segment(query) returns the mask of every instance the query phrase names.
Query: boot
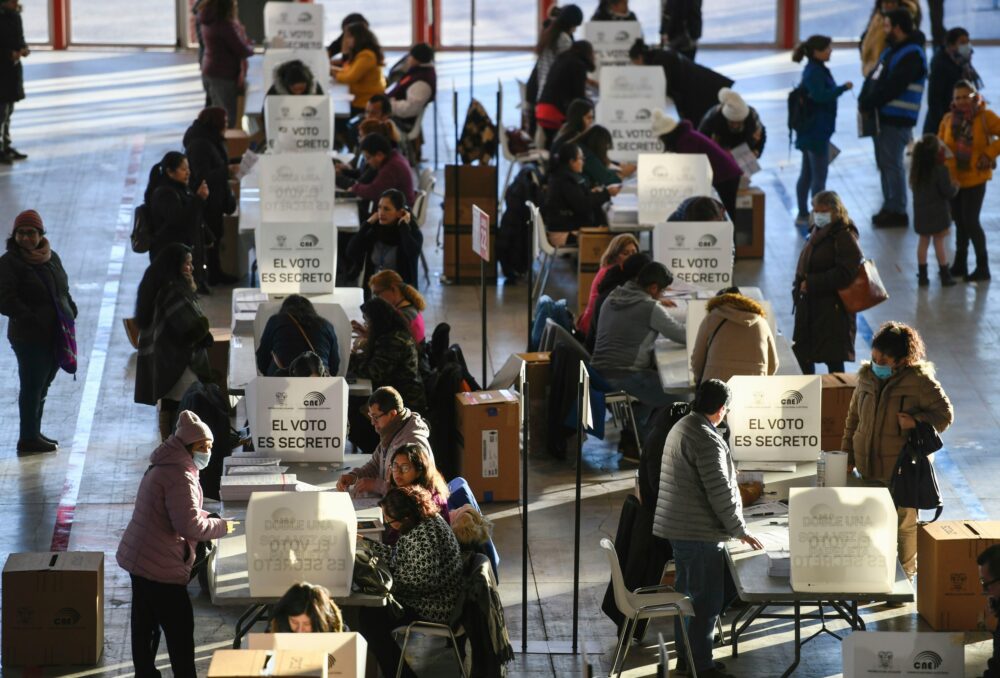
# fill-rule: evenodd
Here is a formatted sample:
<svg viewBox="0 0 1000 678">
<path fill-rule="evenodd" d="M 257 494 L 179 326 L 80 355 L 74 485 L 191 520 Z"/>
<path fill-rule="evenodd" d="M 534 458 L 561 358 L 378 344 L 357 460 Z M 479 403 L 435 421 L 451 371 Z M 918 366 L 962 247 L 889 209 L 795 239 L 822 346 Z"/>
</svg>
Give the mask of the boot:
<svg viewBox="0 0 1000 678">
<path fill-rule="evenodd" d="M 939 267 L 940 282 L 942 287 L 949 287 L 955 285 L 956 281 L 952 275 L 948 265 L 944 264 Z"/>
<path fill-rule="evenodd" d="M 979 264 L 973 272 L 965 276 L 966 283 L 967 282 L 990 281 L 991 276 L 988 264 Z"/>
<path fill-rule="evenodd" d="M 950 268 L 950 273 L 952 277 L 957 278 L 963 277 L 968 274 L 967 261 L 967 250 L 956 250 L 955 259 Z"/>
<path fill-rule="evenodd" d="M 918 286 L 922 287 L 926 287 L 930 285 L 928 274 L 928 264 L 918 264 Z"/>
</svg>

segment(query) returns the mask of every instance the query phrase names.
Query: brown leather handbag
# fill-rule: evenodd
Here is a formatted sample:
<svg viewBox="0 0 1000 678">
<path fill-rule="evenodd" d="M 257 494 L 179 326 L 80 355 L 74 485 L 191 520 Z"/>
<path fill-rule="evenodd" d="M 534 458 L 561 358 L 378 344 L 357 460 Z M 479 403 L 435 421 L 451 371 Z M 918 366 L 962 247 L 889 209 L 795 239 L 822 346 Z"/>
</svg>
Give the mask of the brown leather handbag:
<svg viewBox="0 0 1000 678">
<path fill-rule="evenodd" d="M 887 300 L 889 296 L 882 282 L 874 261 L 870 259 L 862 259 L 856 276 L 849 286 L 838 291 L 844 307 L 850 313 L 857 313 L 873 307 Z"/>
</svg>

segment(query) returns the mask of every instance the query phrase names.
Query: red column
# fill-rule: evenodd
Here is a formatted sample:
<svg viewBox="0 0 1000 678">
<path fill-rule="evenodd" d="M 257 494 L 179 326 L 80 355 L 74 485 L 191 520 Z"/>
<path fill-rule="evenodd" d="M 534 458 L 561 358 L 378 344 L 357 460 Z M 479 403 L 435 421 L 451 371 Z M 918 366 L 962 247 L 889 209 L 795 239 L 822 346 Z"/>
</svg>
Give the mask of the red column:
<svg viewBox="0 0 1000 678">
<path fill-rule="evenodd" d="M 541 26 L 552 6 L 557 5 L 557 0 L 539 0 L 539 9 L 538 26 Z"/>
<path fill-rule="evenodd" d="M 67 48 L 69 40 L 69 32 L 70 0 L 51 0 L 50 4 L 51 30 L 51 41 L 54 49 L 63 50 Z"/>
<path fill-rule="evenodd" d="M 778 38 L 780 45 L 783 49 L 791 49 L 795 47 L 799 40 L 798 31 L 799 33 L 799 0 L 779 0 L 778 7 L 779 15 L 778 19 L 780 28 Z"/>
<path fill-rule="evenodd" d="M 435 27 L 438 8 L 439 4 L 438 0 L 413 0 L 412 10 L 413 16 L 413 27 L 412 32 L 414 44 L 421 42 L 426 42 L 436 47 L 435 32 Z M 431 5 L 430 9 L 427 5 Z"/>
</svg>

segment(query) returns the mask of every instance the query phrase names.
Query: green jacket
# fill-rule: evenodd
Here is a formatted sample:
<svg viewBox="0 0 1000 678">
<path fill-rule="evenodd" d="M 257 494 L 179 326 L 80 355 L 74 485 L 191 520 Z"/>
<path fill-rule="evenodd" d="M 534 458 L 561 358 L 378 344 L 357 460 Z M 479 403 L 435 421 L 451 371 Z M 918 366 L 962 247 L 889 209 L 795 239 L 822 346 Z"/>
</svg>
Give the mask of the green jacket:
<svg viewBox="0 0 1000 678">
<path fill-rule="evenodd" d="M 374 342 L 367 342 L 361 351 L 352 354 L 347 373 L 353 377 L 371 379 L 373 389 L 389 385 L 399 391 L 407 407 L 418 412 L 426 412 L 426 395 L 419 369 L 419 359 L 416 344 L 408 330 L 400 330 L 378 337 Z"/>
</svg>

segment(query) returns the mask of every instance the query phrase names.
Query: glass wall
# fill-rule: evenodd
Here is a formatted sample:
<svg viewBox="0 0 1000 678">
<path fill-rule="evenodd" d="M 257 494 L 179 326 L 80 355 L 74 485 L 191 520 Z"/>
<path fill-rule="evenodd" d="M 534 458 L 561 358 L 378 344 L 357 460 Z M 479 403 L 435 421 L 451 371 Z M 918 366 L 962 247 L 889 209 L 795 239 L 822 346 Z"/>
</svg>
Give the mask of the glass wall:
<svg viewBox="0 0 1000 678">
<path fill-rule="evenodd" d="M 800 13 L 799 30 L 802 41 L 813 34 L 830 36 L 837 41 L 857 41 L 867 27 L 874 4 L 873 0 L 800 0 Z"/>
<path fill-rule="evenodd" d="M 22 13 L 22 19 L 25 37 L 26 41 L 30 43 L 49 43 L 51 40 L 49 32 L 49 27 L 48 2 L 27 2 L 23 4 Z"/>
<path fill-rule="evenodd" d="M 316 0 L 324 6 L 325 38 L 328 44 L 340 34 L 343 18 L 350 13 L 359 12 L 365 16 L 382 46 L 410 46 L 412 42 L 413 3 L 409 0 L 366 0 L 362 3 L 355 0 Z"/>
<path fill-rule="evenodd" d="M 538 0 L 476 0 L 476 15 L 475 38 L 477 48 L 501 45 L 532 47 L 537 41 Z M 470 42 L 471 0 L 440 0 L 440 39 L 443 46 L 467 46 Z"/>
<path fill-rule="evenodd" d="M 703 29 L 701 44 L 724 44 L 757 43 L 771 44 L 775 42 L 777 19 L 777 2 L 773 0 L 769 1 L 753 0 L 704 0 L 702 5 Z"/>
<path fill-rule="evenodd" d="M 173 45 L 177 44 L 177 26 L 174 0 L 72 0 L 70 16 L 71 25 L 70 36 L 72 43 L 81 44 Z"/>
</svg>

